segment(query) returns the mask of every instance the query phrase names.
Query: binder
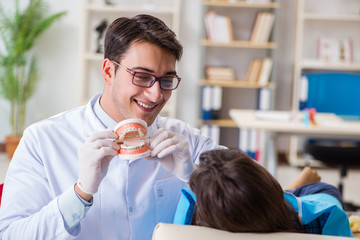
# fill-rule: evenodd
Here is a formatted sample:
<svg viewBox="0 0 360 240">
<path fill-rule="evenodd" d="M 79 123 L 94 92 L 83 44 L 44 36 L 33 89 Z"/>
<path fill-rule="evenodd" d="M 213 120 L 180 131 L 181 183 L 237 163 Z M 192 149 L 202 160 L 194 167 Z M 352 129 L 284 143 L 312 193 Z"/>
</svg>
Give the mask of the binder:
<svg viewBox="0 0 360 240">
<path fill-rule="evenodd" d="M 200 130 L 201 134 L 210 138 L 217 144 L 219 145 L 220 141 L 220 127 L 216 125 L 202 125 L 200 128 Z"/>
<path fill-rule="evenodd" d="M 240 129 L 239 130 L 239 149 L 248 154 L 248 149 L 249 151 L 248 144 L 248 129 L 242 128 Z"/>
<path fill-rule="evenodd" d="M 213 86 L 212 88 L 212 92 L 211 96 L 212 100 L 212 107 L 211 105 L 212 111 L 212 119 L 219 119 L 220 115 L 220 112 L 222 104 L 222 88 L 217 86 Z"/>
<path fill-rule="evenodd" d="M 271 89 L 267 88 L 260 88 L 258 91 L 258 104 L 257 109 L 260 110 L 270 110 L 271 108 Z"/>
<path fill-rule="evenodd" d="M 212 102 L 211 98 L 212 92 L 212 87 L 207 85 L 202 87 L 202 99 L 201 104 L 202 108 L 202 119 L 205 120 L 211 120 L 212 118 Z"/>
</svg>

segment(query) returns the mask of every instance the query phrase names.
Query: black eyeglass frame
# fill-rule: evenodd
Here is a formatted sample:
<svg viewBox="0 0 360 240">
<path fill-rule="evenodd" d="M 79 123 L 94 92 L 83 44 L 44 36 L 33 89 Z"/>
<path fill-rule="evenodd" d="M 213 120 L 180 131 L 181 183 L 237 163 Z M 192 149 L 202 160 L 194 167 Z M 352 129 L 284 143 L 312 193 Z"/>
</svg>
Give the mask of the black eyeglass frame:
<svg viewBox="0 0 360 240">
<path fill-rule="evenodd" d="M 137 86 L 141 87 L 148 88 L 152 87 L 155 83 L 157 80 L 159 83 L 160 89 L 168 91 L 170 91 L 174 90 L 179 86 L 181 79 L 179 76 L 175 75 L 174 76 L 178 81 L 176 86 L 174 88 L 170 89 L 164 89 L 161 84 L 163 79 L 161 76 L 160 78 L 154 75 L 149 73 L 143 72 L 134 71 L 124 66 L 123 66 L 115 61 L 111 60 L 112 62 L 122 68 L 133 76 L 132 79 L 132 83 Z M 154 77 L 154 79 L 155 80 L 151 81 L 149 86 L 145 86 L 137 84 L 134 81 L 135 75 L 138 73 L 145 74 Z"/>
</svg>

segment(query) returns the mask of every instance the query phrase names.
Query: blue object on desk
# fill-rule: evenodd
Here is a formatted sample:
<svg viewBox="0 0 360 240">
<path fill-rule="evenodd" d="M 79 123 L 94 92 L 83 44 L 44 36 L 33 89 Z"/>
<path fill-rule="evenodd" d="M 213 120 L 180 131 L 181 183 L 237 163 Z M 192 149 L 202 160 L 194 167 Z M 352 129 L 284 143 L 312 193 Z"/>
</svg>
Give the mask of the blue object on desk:
<svg viewBox="0 0 360 240">
<path fill-rule="evenodd" d="M 306 107 L 303 111 L 303 117 L 302 122 L 303 122 L 305 126 L 309 127 L 311 126 L 309 118 L 309 109 L 307 108 Z"/>
<path fill-rule="evenodd" d="M 308 80 L 308 96 L 307 101 L 301 104 L 301 110 L 305 108 L 315 108 L 319 112 L 330 112 L 338 115 L 360 120 L 360 74 L 342 73 L 313 73 L 305 75 Z"/>
</svg>

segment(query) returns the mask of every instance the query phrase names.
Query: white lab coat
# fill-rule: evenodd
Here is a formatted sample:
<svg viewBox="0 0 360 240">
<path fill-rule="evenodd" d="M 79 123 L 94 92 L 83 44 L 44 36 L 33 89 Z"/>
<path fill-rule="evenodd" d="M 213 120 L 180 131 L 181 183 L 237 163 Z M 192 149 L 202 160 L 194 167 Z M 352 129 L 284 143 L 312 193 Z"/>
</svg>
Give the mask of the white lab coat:
<svg viewBox="0 0 360 240">
<path fill-rule="evenodd" d="M 180 194 L 180 189 L 187 185 L 162 168 L 158 161 L 150 161 L 142 159 L 130 161 L 120 159 L 116 157 L 111 161 L 107 174 L 100 185 L 99 190 L 94 196 L 93 205 L 78 227 L 70 235 L 65 229 L 63 220 L 58 207 L 57 197 L 74 185 L 78 177 L 78 169 L 77 150 L 92 133 L 106 129 L 93 112 L 93 107 L 98 96 L 94 96 L 86 106 L 70 110 L 34 124 L 27 128 L 10 164 L 5 181 L 2 203 L 0 210 L 0 239 L 92 239 L 135 239 L 140 240 L 151 239 L 152 231 L 158 222 L 172 222 Z M 160 127 L 182 134 L 187 138 L 193 159 L 197 162 L 200 152 L 220 147 L 212 141 L 201 135 L 199 131 L 180 121 L 161 117 L 157 118 L 149 128 L 149 136 Z"/>
</svg>

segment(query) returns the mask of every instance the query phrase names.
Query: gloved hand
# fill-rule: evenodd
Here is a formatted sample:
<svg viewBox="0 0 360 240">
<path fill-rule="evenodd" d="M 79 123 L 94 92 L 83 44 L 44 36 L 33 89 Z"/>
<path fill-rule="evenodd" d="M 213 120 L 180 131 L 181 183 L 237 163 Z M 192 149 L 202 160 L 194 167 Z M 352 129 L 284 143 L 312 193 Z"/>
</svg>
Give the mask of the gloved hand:
<svg viewBox="0 0 360 240">
<path fill-rule="evenodd" d="M 119 145 L 115 141 L 117 136 L 112 129 L 106 129 L 106 130 L 95 133 L 89 137 L 86 141 L 78 150 L 79 172 L 79 176 L 77 184 L 81 191 L 85 193 L 93 195 L 97 192 L 99 187 L 100 183 L 106 174 L 110 161 L 114 156 L 118 154 L 119 149 Z"/>
<path fill-rule="evenodd" d="M 189 151 L 189 147 L 186 138 L 182 135 L 174 133 L 165 129 L 161 128 L 156 131 L 151 138 L 150 142 L 151 152 L 151 157 L 157 157 L 164 168 L 166 170 L 172 173 L 184 182 L 188 182 L 191 175 L 194 169 L 194 164 L 193 164 L 191 155 Z"/>
</svg>

